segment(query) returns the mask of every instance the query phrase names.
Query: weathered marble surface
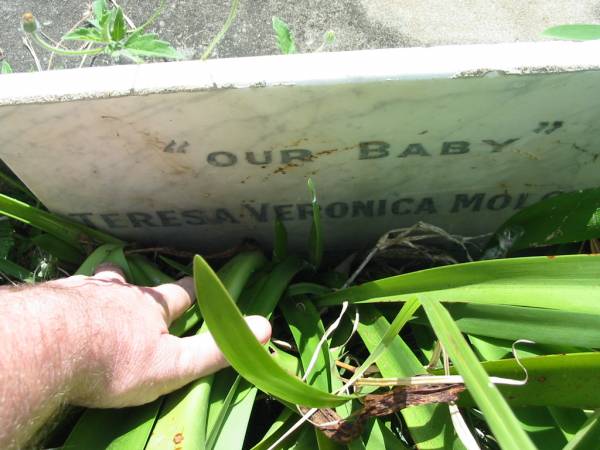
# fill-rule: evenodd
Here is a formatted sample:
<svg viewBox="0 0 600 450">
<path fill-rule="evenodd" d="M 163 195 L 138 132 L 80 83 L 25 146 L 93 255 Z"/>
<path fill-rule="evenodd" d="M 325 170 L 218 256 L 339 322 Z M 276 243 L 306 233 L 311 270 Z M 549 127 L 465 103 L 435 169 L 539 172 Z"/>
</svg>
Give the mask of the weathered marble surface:
<svg viewBox="0 0 600 450">
<path fill-rule="evenodd" d="M 550 193 L 597 186 L 600 161 L 600 71 L 590 55 L 598 54 L 598 43 L 508 44 L 267 57 L 102 68 L 7 76 L 0 84 L 0 155 L 49 207 L 127 238 L 208 250 L 222 249 L 248 236 L 268 243 L 276 214 L 285 222 L 293 245 L 302 246 L 307 239 L 310 221 L 306 177 L 314 178 L 323 210 L 326 242 L 329 248 L 358 247 L 371 242 L 386 230 L 424 220 L 458 233 L 470 235 L 490 232 L 517 209 L 530 204 Z"/>
</svg>

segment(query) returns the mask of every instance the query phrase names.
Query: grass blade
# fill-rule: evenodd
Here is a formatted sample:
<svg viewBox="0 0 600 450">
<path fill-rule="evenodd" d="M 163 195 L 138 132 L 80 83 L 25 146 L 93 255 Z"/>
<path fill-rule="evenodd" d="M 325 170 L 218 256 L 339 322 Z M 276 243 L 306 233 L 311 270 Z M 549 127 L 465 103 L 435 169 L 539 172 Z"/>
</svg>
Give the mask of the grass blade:
<svg viewBox="0 0 600 450">
<path fill-rule="evenodd" d="M 485 416 L 489 425 L 501 447 L 506 449 L 535 450 L 534 446 L 510 408 L 498 390 L 490 381 L 488 376 L 446 309 L 436 300 L 426 298 L 421 299 L 421 303 L 439 340 L 443 344 L 458 372 L 464 379 L 466 386 Z"/>
<path fill-rule="evenodd" d="M 275 221 L 275 234 L 273 254 L 273 262 L 279 262 L 285 260 L 287 256 L 288 252 L 288 235 L 285 226 L 281 220 L 278 217 Z"/>
<path fill-rule="evenodd" d="M 274 396 L 296 404 L 312 407 L 329 407 L 339 405 L 351 399 L 346 396 L 337 396 L 314 389 L 290 375 L 277 365 L 256 339 L 245 322 L 239 310 L 223 285 L 209 266 L 200 256 L 195 256 L 194 261 L 194 277 L 197 293 L 197 301 L 202 314 L 215 340 L 231 365 L 245 378 L 260 389 Z M 228 317 L 227 321 L 220 320 L 221 317 Z"/>
<path fill-rule="evenodd" d="M 309 263 L 316 269 L 318 269 L 321 263 L 324 251 L 323 246 L 323 241 L 321 221 L 320 206 L 317 201 L 316 188 L 312 179 L 308 178 L 307 184 L 312 197 L 311 199 L 312 209 L 312 221 L 309 238 Z"/>
</svg>

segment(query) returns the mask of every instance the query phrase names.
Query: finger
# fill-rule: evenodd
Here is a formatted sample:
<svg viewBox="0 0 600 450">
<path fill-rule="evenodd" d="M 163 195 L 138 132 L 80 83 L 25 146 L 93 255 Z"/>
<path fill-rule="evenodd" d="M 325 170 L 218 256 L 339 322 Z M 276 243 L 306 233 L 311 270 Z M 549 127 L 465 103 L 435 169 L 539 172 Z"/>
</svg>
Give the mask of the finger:
<svg viewBox="0 0 600 450">
<path fill-rule="evenodd" d="M 180 338 L 166 334 L 161 338 L 162 342 L 157 352 L 157 357 L 160 362 L 157 368 L 159 372 L 155 376 L 160 383 L 164 383 L 165 389 L 163 393 L 176 389 L 196 379 L 213 373 L 229 365 L 210 333 L 203 333 L 192 337 Z M 249 316 L 246 321 L 256 338 L 263 344 L 269 341 L 271 334 L 271 326 L 268 320 L 260 316 Z"/>
<path fill-rule="evenodd" d="M 108 281 L 112 281 L 124 283 L 126 282 L 124 274 L 122 270 L 118 265 L 111 263 L 102 263 L 96 267 L 93 277 L 100 280 Z"/>
<path fill-rule="evenodd" d="M 163 308 L 165 321 L 169 325 L 178 317 L 190 307 L 194 301 L 195 297 L 195 292 L 193 278 L 189 277 L 185 277 L 173 283 L 164 284 L 147 290 L 153 297 Z"/>
</svg>

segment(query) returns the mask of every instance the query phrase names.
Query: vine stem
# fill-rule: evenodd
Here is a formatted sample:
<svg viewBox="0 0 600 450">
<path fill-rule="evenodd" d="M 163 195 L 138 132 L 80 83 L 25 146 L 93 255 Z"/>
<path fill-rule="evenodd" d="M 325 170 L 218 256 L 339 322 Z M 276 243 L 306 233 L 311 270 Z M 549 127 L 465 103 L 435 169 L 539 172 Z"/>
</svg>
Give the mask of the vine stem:
<svg viewBox="0 0 600 450">
<path fill-rule="evenodd" d="M 69 33 L 76 29 L 77 28 L 89 18 L 91 13 L 91 7 L 88 6 L 88 10 L 84 13 L 83 17 L 70 29 L 68 33 Z M 55 54 L 53 51 L 50 56 L 47 68 L 47 70 L 51 70 L 53 63 Z M 62 45 L 64 41 L 63 37 L 61 37 L 61 38 L 56 45 L 58 48 Z"/>
<path fill-rule="evenodd" d="M 201 56 L 201 60 L 205 60 L 209 58 L 215 48 L 223 38 L 229 29 L 233 22 L 237 14 L 239 0 L 232 0 L 229 14 L 221 29 L 217 35 L 215 36 Z"/>
<path fill-rule="evenodd" d="M 86 50 L 68 50 L 62 49 L 52 46 L 47 43 L 35 32 L 29 33 L 34 41 L 39 45 L 49 51 L 60 55 L 67 56 L 72 56 L 95 55 L 100 54 L 104 49 L 104 47 Z"/>
</svg>

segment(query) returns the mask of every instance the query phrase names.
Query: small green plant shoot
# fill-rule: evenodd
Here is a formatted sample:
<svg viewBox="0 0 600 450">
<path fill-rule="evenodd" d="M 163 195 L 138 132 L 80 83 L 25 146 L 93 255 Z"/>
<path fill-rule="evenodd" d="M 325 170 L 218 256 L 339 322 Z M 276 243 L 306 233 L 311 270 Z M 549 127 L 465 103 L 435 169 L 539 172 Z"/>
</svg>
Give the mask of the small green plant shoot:
<svg viewBox="0 0 600 450">
<path fill-rule="evenodd" d="M 278 17 L 272 17 L 272 26 L 275 33 L 276 43 L 282 54 L 293 54 L 298 52 L 295 38 L 288 24 Z M 333 30 L 329 30 L 323 34 L 323 43 L 314 51 L 317 52 L 321 51 L 326 47 L 324 46 L 332 44 L 335 40 L 335 34 Z"/>
<path fill-rule="evenodd" d="M 63 56 L 78 56 L 107 54 L 114 59 L 124 58 L 137 64 L 148 58 L 179 59 L 183 56 L 167 42 L 159 39 L 157 34 L 145 32 L 147 28 L 154 23 L 164 9 L 165 0 L 161 1 L 160 6 L 148 20 L 140 26 L 129 30 L 121 6 L 110 8 L 106 0 L 93 0 L 92 11 L 86 25 L 74 29 L 62 37 L 61 41 L 73 41 L 85 44 L 84 48 L 73 50 L 63 48 L 50 44 L 40 31 L 40 25 L 32 13 L 25 13 L 22 17 L 22 29 L 29 35 L 36 44 L 49 51 Z"/>
</svg>

